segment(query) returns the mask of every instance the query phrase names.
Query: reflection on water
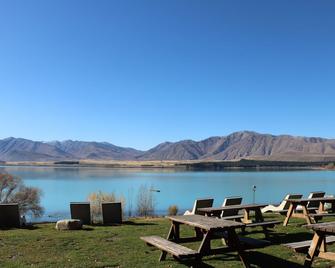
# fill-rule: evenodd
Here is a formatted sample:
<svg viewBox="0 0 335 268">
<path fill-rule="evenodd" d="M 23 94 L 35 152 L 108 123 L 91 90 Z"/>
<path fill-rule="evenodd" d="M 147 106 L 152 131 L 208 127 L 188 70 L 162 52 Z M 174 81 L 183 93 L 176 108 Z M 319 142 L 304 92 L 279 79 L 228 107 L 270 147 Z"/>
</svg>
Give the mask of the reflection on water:
<svg viewBox="0 0 335 268">
<path fill-rule="evenodd" d="M 335 194 L 335 171 L 236 171 L 204 172 L 176 171 L 169 169 L 152 170 L 95 168 L 37 167 L 21 166 L 17 167 L 3 167 L 4 171 L 19 176 L 24 180 L 26 185 L 38 187 L 43 190 L 42 204 L 45 208 L 46 212 L 42 220 L 50 220 L 69 217 L 69 203 L 75 201 L 85 201 L 89 193 L 98 191 L 109 192 L 124 196 L 128 204 L 132 204 L 133 209 L 136 209 L 136 197 L 138 189 L 141 185 L 153 186 L 161 192 L 154 193 L 156 198 L 156 208 L 158 213 L 164 213 L 170 205 L 175 204 L 179 207 L 181 211 L 192 207 L 194 199 L 204 197 L 215 197 L 215 205 L 221 205 L 225 196 L 242 195 L 245 203 L 252 202 L 252 186 L 257 185 L 256 202 L 264 202 L 277 203 L 288 193 L 301 193 L 306 195 L 311 191 L 323 190 L 330 194 Z"/>
</svg>

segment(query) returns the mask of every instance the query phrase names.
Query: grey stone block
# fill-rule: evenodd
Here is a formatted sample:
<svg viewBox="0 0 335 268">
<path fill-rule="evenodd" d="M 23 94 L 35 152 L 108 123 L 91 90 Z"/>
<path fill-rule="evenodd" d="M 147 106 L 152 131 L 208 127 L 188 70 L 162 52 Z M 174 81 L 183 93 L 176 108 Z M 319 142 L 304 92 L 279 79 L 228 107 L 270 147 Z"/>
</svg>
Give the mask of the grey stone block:
<svg viewBox="0 0 335 268">
<path fill-rule="evenodd" d="M 82 228 L 82 224 L 81 220 L 75 219 L 64 219 L 66 220 L 61 220 L 57 221 L 56 226 L 56 230 L 81 230 Z"/>
</svg>

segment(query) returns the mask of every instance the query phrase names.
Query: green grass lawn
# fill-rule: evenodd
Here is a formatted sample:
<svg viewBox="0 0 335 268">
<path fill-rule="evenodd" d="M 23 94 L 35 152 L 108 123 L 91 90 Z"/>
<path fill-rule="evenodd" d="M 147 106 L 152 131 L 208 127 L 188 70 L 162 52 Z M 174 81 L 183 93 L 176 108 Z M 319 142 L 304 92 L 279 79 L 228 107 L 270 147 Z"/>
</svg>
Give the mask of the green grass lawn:
<svg viewBox="0 0 335 268">
<path fill-rule="evenodd" d="M 187 267 L 168 256 L 166 261 L 158 262 L 159 251 L 146 245 L 138 237 L 146 235 L 159 235 L 165 237 L 168 232 L 170 222 L 162 217 L 152 219 L 133 219 L 120 226 L 85 226 L 86 230 L 74 231 L 58 231 L 54 229 L 55 224 L 36 224 L 33 228 L 27 229 L 0 230 L 0 267 L 131 267 Z M 302 267 L 305 255 L 294 252 L 279 244 L 310 239 L 313 234 L 301 226 L 305 221 L 293 219 L 288 227 L 277 226 L 271 236 L 272 245 L 265 248 L 247 251 L 247 258 L 253 267 L 268 267 L 272 268 L 279 267 Z M 203 258 L 204 267 L 242 267 L 236 253 L 228 253 Z M 318 258 L 313 262 L 313 267 L 329 267 L 335 264 Z M 192 235 L 193 231 L 187 227 L 181 226 L 181 236 Z M 246 236 L 255 238 L 265 238 L 261 232 L 246 233 Z M 196 249 L 200 245 L 197 243 L 190 243 L 186 246 Z M 213 243 L 218 245 L 222 242 L 218 240 Z M 256 231 L 262 229 L 249 229 Z M 330 250 L 335 248 L 329 246 Z"/>
</svg>

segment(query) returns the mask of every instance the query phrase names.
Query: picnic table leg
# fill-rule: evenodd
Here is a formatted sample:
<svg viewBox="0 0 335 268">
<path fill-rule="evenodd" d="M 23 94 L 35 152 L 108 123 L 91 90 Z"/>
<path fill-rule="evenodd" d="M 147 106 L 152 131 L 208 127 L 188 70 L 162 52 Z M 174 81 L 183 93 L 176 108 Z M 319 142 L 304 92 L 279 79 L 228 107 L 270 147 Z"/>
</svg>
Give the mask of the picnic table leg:
<svg viewBox="0 0 335 268">
<path fill-rule="evenodd" d="M 167 236 L 167 240 L 169 240 L 178 241 L 180 237 L 180 231 L 178 230 L 180 230 L 179 226 L 180 228 L 180 223 L 176 222 L 173 222 L 173 220 L 169 231 L 169 232 Z"/>
<path fill-rule="evenodd" d="M 247 224 L 252 222 L 250 219 L 249 211 L 250 213 L 249 209 L 244 209 L 244 214 L 243 223 Z"/>
<path fill-rule="evenodd" d="M 178 241 L 180 238 L 180 224 L 175 222 L 173 226 L 174 232 L 174 241 Z"/>
<path fill-rule="evenodd" d="M 175 224 L 176 223 L 172 222 L 170 227 L 169 232 L 167 236 L 167 240 L 173 240 L 175 237 L 175 232 L 174 234 L 175 228 Z M 160 257 L 159 256 L 159 261 L 162 261 L 166 259 L 167 253 L 166 251 L 162 251 Z"/>
<path fill-rule="evenodd" d="M 264 218 L 260 208 L 256 208 L 255 211 L 255 221 L 258 222 L 264 222 Z M 265 235 L 265 239 L 266 237 L 268 240 L 269 236 L 269 232 L 266 226 L 264 226 L 262 227 Z"/>
<path fill-rule="evenodd" d="M 307 207 L 307 204 L 302 204 L 303 213 L 307 222 L 307 224 L 312 224 L 312 220 L 314 224 L 315 222 L 315 220 L 310 217 Z"/>
<path fill-rule="evenodd" d="M 325 203 L 321 201 L 319 205 L 318 213 L 325 213 L 326 212 L 324 206 Z"/>
<path fill-rule="evenodd" d="M 263 222 L 264 220 L 264 218 L 260 208 L 256 208 L 255 211 L 255 218 L 256 222 Z"/>
<path fill-rule="evenodd" d="M 166 259 L 167 253 L 166 251 L 162 251 L 160 257 L 159 256 L 159 261 L 162 261 Z"/>
<path fill-rule="evenodd" d="M 204 234 L 203 239 L 200 246 L 198 251 L 200 255 L 200 256 L 207 255 L 210 253 L 211 249 L 211 243 L 212 233 L 213 232 L 209 231 Z"/>
<path fill-rule="evenodd" d="M 317 256 L 322 242 L 324 238 L 324 235 L 322 234 L 315 233 L 310 247 L 308 251 L 307 255 L 305 259 L 304 266 L 306 267 L 310 267 L 312 263 L 315 256 Z"/>
<path fill-rule="evenodd" d="M 286 216 L 286 217 L 284 221 L 283 226 L 287 226 L 288 223 L 290 218 L 292 215 L 296 206 L 297 205 L 295 205 L 292 203 L 291 202 Z"/>
<path fill-rule="evenodd" d="M 228 246 L 236 250 L 242 263 L 245 268 L 249 268 L 250 266 L 246 259 L 245 253 L 241 245 L 238 237 L 234 229 L 230 229 L 229 231 L 228 229 Z"/>
<path fill-rule="evenodd" d="M 203 238 L 203 234 L 200 228 L 195 227 L 195 230 L 196 238 L 201 239 Z"/>
<path fill-rule="evenodd" d="M 320 246 L 320 252 L 327 252 L 327 251 L 326 236 L 324 236 L 322 240 L 322 242 Z"/>
<path fill-rule="evenodd" d="M 174 237 L 174 226 L 173 221 L 170 227 L 169 232 L 167 236 L 167 240 L 172 240 Z"/>
<path fill-rule="evenodd" d="M 330 211 L 331 213 L 335 213 L 335 201 L 331 201 L 330 204 L 331 202 L 331 206 Z"/>
</svg>

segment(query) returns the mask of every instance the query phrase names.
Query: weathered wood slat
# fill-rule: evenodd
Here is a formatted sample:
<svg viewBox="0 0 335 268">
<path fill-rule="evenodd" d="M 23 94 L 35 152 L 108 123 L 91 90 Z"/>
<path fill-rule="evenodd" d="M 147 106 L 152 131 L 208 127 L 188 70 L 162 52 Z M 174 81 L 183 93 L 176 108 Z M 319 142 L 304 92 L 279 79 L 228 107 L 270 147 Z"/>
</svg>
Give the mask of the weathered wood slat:
<svg viewBox="0 0 335 268">
<path fill-rule="evenodd" d="M 232 216 L 226 216 L 221 218 L 225 220 L 230 220 L 241 219 L 245 216 L 243 215 L 234 215 Z"/>
<path fill-rule="evenodd" d="M 198 210 L 201 211 L 205 213 L 213 213 L 232 210 L 241 210 L 246 209 L 250 210 L 255 209 L 262 208 L 268 205 L 266 204 L 244 204 L 240 205 L 232 205 L 220 207 L 217 207 L 213 208 L 214 207 L 206 208 L 202 208 Z"/>
<path fill-rule="evenodd" d="M 292 249 L 297 252 L 307 252 L 307 251 L 310 246 L 312 242 L 312 240 L 307 240 L 303 241 L 290 243 L 284 244 L 282 245 Z M 331 244 L 335 242 L 335 236 L 330 236 L 326 237 L 326 244 Z"/>
<path fill-rule="evenodd" d="M 184 258 L 189 258 L 194 257 L 198 255 L 198 252 L 194 250 L 173 242 L 158 236 L 146 236 L 144 237 L 140 237 L 140 239 L 146 242 L 146 243 L 156 247 L 161 250 L 167 252 L 176 257 L 181 259 Z"/>
<path fill-rule="evenodd" d="M 311 224 L 306 226 L 306 227 L 314 230 L 315 231 L 319 231 L 327 233 L 335 233 L 335 222 L 326 222 L 328 223 Z"/>
<path fill-rule="evenodd" d="M 321 252 L 321 251 L 318 253 L 318 257 L 329 260 L 334 261 L 335 261 L 335 253 L 333 252 Z"/>
<path fill-rule="evenodd" d="M 311 201 L 322 202 L 335 202 L 335 198 L 333 197 L 321 197 L 319 198 L 313 198 L 297 199 L 285 199 L 285 200 L 290 202 L 293 203 L 306 203 Z"/>
<path fill-rule="evenodd" d="M 288 211 L 288 209 L 286 209 L 282 210 L 276 211 L 276 213 L 279 213 L 283 215 L 286 215 Z M 314 207 L 312 208 L 308 208 L 307 206 L 307 210 L 310 211 L 316 211 L 319 209 Z M 298 212 L 303 212 L 303 209 L 301 208 L 296 208 L 295 211 Z"/>
<path fill-rule="evenodd" d="M 334 217 L 335 215 L 335 213 L 310 213 L 309 215 L 312 217 L 328 217 L 326 216 L 330 217 Z"/>
<path fill-rule="evenodd" d="M 208 217 L 199 215 L 183 215 L 181 216 L 170 216 L 166 217 L 173 221 L 176 222 L 199 228 L 203 230 L 205 230 L 209 231 L 215 229 L 226 229 L 243 227 L 244 225 L 245 224 L 239 222 L 228 220 L 220 219 L 212 217 Z"/>
</svg>

